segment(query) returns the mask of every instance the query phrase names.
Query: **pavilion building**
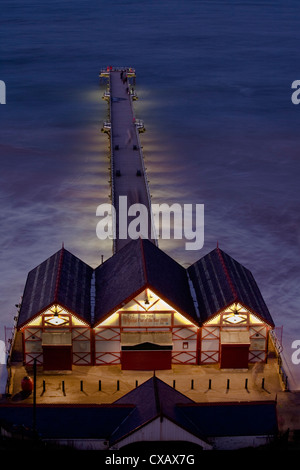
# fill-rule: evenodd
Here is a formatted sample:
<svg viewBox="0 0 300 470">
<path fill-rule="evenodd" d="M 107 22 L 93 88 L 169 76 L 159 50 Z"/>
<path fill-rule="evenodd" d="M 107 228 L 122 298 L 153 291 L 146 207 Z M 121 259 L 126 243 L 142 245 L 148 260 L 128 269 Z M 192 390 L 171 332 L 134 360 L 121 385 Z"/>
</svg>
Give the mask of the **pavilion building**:
<svg viewBox="0 0 300 470">
<path fill-rule="evenodd" d="M 73 365 L 119 365 L 126 370 L 149 370 L 170 369 L 173 364 L 187 364 L 191 365 L 216 364 L 221 368 L 248 368 L 251 363 L 267 361 L 269 332 L 274 326 L 272 318 L 251 272 L 218 247 L 186 269 L 147 239 L 138 239 L 129 242 L 106 261 L 94 269 L 86 264 L 63 247 L 56 253 L 29 272 L 21 304 L 17 325 L 16 345 L 21 345 L 23 365 L 30 366 L 34 361 L 45 370 L 71 370 Z"/>
</svg>

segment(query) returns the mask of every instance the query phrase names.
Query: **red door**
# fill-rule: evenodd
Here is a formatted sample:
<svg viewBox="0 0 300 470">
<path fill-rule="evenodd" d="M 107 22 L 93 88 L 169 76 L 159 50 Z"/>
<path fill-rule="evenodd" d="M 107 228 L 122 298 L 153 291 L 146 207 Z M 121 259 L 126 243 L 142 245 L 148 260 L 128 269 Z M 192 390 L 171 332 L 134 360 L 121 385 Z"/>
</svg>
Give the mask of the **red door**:
<svg viewBox="0 0 300 470">
<path fill-rule="evenodd" d="M 123 370 L 162 370 L 171 369 L 172 350 L 163 350 L 145 351 L 139 350 L 141 351 L 121 351 L 121 365 Z"/>
<path fill-rule="evenodd" d="M 249 344 L 221 344 L 221 357 L 220 368 L 248 368 Z"/>
<path fill-rule="evenodd" d="M 72 346 L 60 346 L 54 345 L 56 346 L 43 346 L 43 370 L 72 370 Z"/>
</svg>

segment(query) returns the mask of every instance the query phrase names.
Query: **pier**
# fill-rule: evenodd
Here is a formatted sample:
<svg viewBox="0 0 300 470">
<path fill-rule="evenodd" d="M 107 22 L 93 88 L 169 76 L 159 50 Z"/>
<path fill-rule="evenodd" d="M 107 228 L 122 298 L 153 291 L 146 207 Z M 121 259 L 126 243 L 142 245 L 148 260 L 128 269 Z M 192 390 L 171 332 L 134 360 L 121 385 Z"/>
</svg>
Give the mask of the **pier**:
<svg viewBox="0 0 300 470">
<path fill-rule="evenodd" d="M 145 129 L 142 121 L 136 119 L 133 103 L 137 98 L 134 88 L 135 69 L 109 67 L 99 73 L 106 86 L 102 97 L 108 103 L 108 117 L 101 130 L 108 136 L 111 179 L 111 198 L 114 209 L 114 254 L 97 268 L 91 267 L 63 247 L 29 271 L 18 313 L 8 351 L 6 385 L 0 398 L 0 434 L 15 439 L 12 430 L 24 425 L 30 431 L 29 438 L 35 440 L 37 431 L 43 443 L 66 445 L 80 449 L 115 450 L 128 444 L 127 436 L 135 443 L 148 440 L 195 443 L 195 435 L 200 448 L 248 448 L 275 445 L 287 446 L 288 438 L 292 446 L 299 447 L 300 417 L 295 411 L 300 407 L 300 393 L 289 388 L 290 380 L 281 358 L 282 344 L 275 334 L 275 325 L 251 272 L 218 247 L 185 268 L 158 248 L 152 218 L 151 203 L 140 136 Z M 149 232 L 141 234 L 146 240 L 133 241 L 130 230 L 130 218 L 135 204 L 146 209 Z M 145 402 L 152 413 L 138 423 L 130 418 L 144 415 Z M 120 223 L 124 214 L 128 224 Z M 2 427 L 8 422 L 15 426 Z M 151 427 L 156 420 L 158 427 Z"/>
<path fill-rule="evenodd" d="M 143 154 L 139 134 L 145 131 L 143 122 L 135 117 L 133 102 L 137 97 L 133 86 L 135 82 L 135 70 L 129 67 L 123 67 L 114 68 L 108 67 L 100 72 L 100 78 L 106 82 L 106 89 L 102 98 L 108 102 L 108 120 L 103 123 L 102 131 L 108 134 L 110 147 L 111 197 L 112 204 L 115 209 L 116 216 L 113 222 L 114 236 L 113 253 L 117 252 L 133 237 L 119 225 L 120 217 L 126 216 L 128 220 L 127 229 L 134 218 L 138 217 L 139 213 L 128 215 L 127 211 L 130 206 L 133 210 L 138 209 L 134 204 L 143 205 L 147 214 L 147 233 L 141 233 L 141 238 L 147 238 L 157 245 L 151 212 L 151 201 L 144 162 Z"/>
</svg>

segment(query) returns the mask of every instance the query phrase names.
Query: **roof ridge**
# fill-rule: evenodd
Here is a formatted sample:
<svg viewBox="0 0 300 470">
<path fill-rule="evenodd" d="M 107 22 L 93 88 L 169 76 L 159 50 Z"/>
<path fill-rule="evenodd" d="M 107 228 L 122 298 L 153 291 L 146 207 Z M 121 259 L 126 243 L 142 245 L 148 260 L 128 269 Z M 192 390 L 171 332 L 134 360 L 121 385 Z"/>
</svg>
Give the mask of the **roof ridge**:
<svg viewBox="0 0 300 470">
<path fill-rule="evenodd" d="M 232 281 L 228 271 L 226 265 L 225 261 L 223 257 L 220 249 L 218 245 L 216 249 L 222 266 L 226 277 L 232 293 L 233 293 L 235 300 L 237 300 L 238 299 L 238 295 L 234 285 Z"/>
<path fill-rule="evenodd" d="M 58 292 L 59 284 L 61 276 L 62 266 L 64 251 L 64 246 L 62 246 L 60 253 L 59 263 L 58 266 L 58 270 L 56 280 L 55 290 L 54 297 L 54 302 L 57 302 L 58 300 Z"/>
<path fill-rule="evenodd" d="M 160 403 L 158 387 L 157 380 L 157 378 L 154 374 L 153 379 L 153 383 L 155 399 L 156 407 L 157 414 L 160 415 L 162 411 L 161 408 L 161 403 Z"/>
<path fill-rule="evenodd" d="M 145 278 L 145 283 L 148 284 L 148 277 L 147 272 L 146 261 L 145 257 L 143 241 L 141 237 L 139 237 L 141 248 L 142 258 L 142 262 L 143 270 Z"/>
</svg>

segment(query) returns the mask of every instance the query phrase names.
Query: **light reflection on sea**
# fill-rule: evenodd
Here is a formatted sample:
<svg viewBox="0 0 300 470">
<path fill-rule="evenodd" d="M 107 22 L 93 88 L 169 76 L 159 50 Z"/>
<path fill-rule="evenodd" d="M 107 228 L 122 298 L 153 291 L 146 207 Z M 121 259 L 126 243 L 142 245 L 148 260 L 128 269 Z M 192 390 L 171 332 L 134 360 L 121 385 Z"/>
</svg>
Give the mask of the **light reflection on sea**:
<svg viewBox="0 0 300 470">
<path fill-rule="evenodd" d="M 134 66 L 137 70 L 137 91 L 139 99 L 135 104 L 136 116 L 145 120 L 147 132 L 141 137 L 153 202 L 205 203 L 205 243 L 201 252 L 185 251 L 183 241 L 160 241 L 158 245 L 186 267 L 218 245 L 252 271 L 278 326 L 283 325 L 286 358 L 290 360 L 292 340 L 300 338 L 298 315 L 299 305 L 299 109 L 290 102 L 290 85 L 298 76 L 299 15 L 295 13 L 299 7 L 296 0 L 254 2 L 189 0 L 187 9 L 185 2 L 163 0 L 159 2 L 129 0 L 126 5 L 116 0 L 106 3 L 92 1 L 87 4 L 54 0 L 46 4 L 12 0 L 3 7 L 2 24 L 3 49 L 1 79 L 7 83 L 7 105 L 1 107 L 1 163 L 0 186 L 1 214 L 0 236 L 1 244 L 1 337 L 10 324 L 23 289 L 28 271 L 65 245 L 71 252 L 94 267 L 111 255 L 111 242 L 99 242 L 96 236 L 96 206 L 109 200 L 108 140 L 99 130 L 108 113 L 98 78 L 99 67 L 109 64 Z M 293 373 L 300 379 L 298 368 L 293 366 Z"/>
</svg>

